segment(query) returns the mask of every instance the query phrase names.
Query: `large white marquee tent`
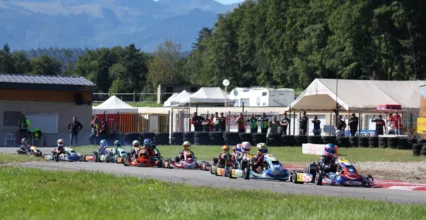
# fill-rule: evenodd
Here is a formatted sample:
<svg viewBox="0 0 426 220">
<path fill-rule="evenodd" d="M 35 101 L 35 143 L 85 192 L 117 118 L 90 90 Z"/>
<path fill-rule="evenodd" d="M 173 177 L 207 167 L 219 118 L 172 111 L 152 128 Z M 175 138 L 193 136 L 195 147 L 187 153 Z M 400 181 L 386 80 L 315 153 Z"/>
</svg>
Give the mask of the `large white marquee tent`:
<svg viewBox="0 0 426 220">
<path fill-rule="evenodd" d="M 104 112 L 107 114 L 126 113 L 138 113 L 138 108 L 133 107 L 126 103 L 122 101 L 122 100 L 115 96 L 111 96 L 111 97 L 98 106 L 92 108 L 92 113 L 95 114 L 103 114 Z"/>
</svg>

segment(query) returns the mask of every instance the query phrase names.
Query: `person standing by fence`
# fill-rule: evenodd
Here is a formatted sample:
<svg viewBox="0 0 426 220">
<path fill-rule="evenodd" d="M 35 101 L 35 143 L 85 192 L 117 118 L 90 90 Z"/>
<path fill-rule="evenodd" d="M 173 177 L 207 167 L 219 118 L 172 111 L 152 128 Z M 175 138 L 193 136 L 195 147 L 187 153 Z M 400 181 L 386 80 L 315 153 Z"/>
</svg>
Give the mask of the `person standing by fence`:
<svg viewBox="0 0 426 220">
<path fill-rule="evenodd" d="M 219 116 L 218 117 L 218 112 L 215 112 L 214 123 L 214 131 L 220 131 L 220 122 L 221 120 Z"/>
<path fill-rule="evenodd" d="M 252 114 L 247 121 L 249 123 L 250 127 L 251 133 L 257 133 L 258 131 L 258 127 L 257 120 L 255 114 Z"/>
<path fill-rule="evenodd" d="M 340 136 L 345 136 L 345 130 L 347 126 L 344 120 L 343 119 L 342 115 L 339 115 L 339 121 L 337 123 L 337 134 L 335 135 Z"/>
<path fill-rule="evenodd" d="M 206 114 L 204 121 L 202 123 L 203 131 L 208 132 L 210 131 L 210 127 L 211 123 L 210 119 L 208 118 L 208 114 Z"/>
<path fill-rule="evenodd" d="M 221 117 L 220 115 L 220 121 L 219 126 L 220 124 L 219 128 L 220 126 L 220 131 L 224 132 L 226 131 L 227 119 L 228 118 L 224 117 L 224 113 L 222 112 L 220 113 Z"/>
<path fill-rule="evenodd" d="M 304 136 L 306 136 L 307 126 L 308 121 L 308 117 L 306 115 L 306 111 L 303 112 L 303 117 L 300 113 L 299 116 L 299 135 Z"/>
<path fill-rule="evenodd" d="M 238 129 L 238 133 L 245 133 L 246 128 L 245 127 L 245 120 L 243 114 L 244 113 L 240 113 L 236 120 L 237 125 Z"/>
<path fill-rule="evenodd" d="M 269 127 L 267 135 L 268 138 L 270 134 L 278 134 L 278 129 L 280 125 L 278 121 L 277 120 L 276 116 L 274 116 L 271 121 L 269 121 L 268 127 Z"/>
<path fill-rule="evenodd" d="M 287 135 L 287 129 L 290 123 L 290 119 L 287 116 L 287 112 L 284 112 L 284 117 L 281 121 L 280 123 L 281 127 L 281 135 Z"/>
<path fill-rule="evenodd" d="M 261 133 L 263 134 L 267 134 L 268 130 L 269 123 L 269 119 L 266 115 L 266 113 L 263 113 L 260 119 L 259 119 L 261 126 Z"/>
<path fill-rule="evenodd" d="M 313 126 L 314 124 L 313 132 L 315 136 L 321 135 L 321 122 L 322 121 L 318 120 L 317 116 L 314 116 L 314 119 L 312 120 Z"/>
<path fill-rule="evenodd" d="M 376 136 L 383 135 L 385 131 L 386 127 L 386 124 L 384 120 L 382 119 L 382 115 L 379 115 L 379 118 L 377 119 L 376 120 L 374 114 L 373 117 L 371 121 L 372 122 L 376 123 L 376 128 L 375 132 Z"/>
<path fill-rule="evenodd" d="M 78 146 L 78 134 L 82 129 L 83 128 L 82 124 L 78 121 L 76 116 L 74 116 L 72 122 L 68 124 L 68 128 L 70 132 L 70 146 L 72 146 L 73 142 L 74 139 L 75 141 L 75 146 Z"/>
<path fill-rule="evenodd" d="M 96 145 L 97 145 L 97 141 L 96 138 L 98 134 L 100 126 L 100 124 L 99 120 L 97 116 L 95 116 L 95 117 L 92 121 L 90 125 L 91 126 L 91 130 L 92 132 L 90 137 L 89 138 L 91 144 Z"/>
<path fill-rule="evenodd" d="M 401 128 L 403 127 L 402 123 L 402 119 L 400 114 L 397 112 L 396 111 L 393 117 L 394 127 L 396 136 L 397 135 L 401 135 Z"/>
<path fill-rule="evenodd" d="M 198 116 L 197 112 L 194 112 L 194 114 L 191 121 L 194 127 L 194 131 L 197 132 L 199 132 L 203 130 L 203 128 L 202 124 L 204 120 L 204 118 L 200 116 Z"/>
<path fill-rule="evenodd" d="M 358 128 L 359 121 L 358 117 L 356 117 L 355 113 L 352 113 L 352 115 L 350 119 L 348 125 L 349 123 L 350 132 L 351 136 L 355 136 L 356 132 Z"/>
</svg>

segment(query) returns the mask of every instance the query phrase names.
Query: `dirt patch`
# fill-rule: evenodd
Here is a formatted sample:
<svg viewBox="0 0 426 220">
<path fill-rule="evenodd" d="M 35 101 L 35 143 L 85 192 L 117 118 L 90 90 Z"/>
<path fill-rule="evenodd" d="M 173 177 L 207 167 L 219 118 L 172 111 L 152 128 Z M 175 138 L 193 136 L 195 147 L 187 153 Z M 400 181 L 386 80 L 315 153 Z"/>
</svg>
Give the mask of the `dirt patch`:
<svg viewBox="0 0 426 220">
<path fill-rule="evenodd" d="M 360 163 L 354 163 L 355 167 L 358 169 L 360 173 L 371 174 L 374 178 L 379 179 L 393 179 L 402 180 L 406 182 L 413 183 L 426 183 L 426 162 L 364 162 Z"/>
</svg>

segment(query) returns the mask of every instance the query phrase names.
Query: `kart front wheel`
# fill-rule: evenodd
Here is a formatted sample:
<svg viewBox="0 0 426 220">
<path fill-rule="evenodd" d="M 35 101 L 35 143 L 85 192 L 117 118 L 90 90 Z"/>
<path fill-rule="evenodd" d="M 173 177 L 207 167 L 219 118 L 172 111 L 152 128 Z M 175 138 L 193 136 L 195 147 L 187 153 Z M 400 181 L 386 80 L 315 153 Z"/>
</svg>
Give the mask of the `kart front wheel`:
<svg viewBox="0 0 426 220">
<path fill-rule="evenodd" d="M 323 178 L 323 174 L 317 174 L 315 180 L 316 185 L 322 185 Z"/>
<path fill-rule="evenodd" d="M 248 168 L 245 168 L 243 171 L 243 173 L 244 179 L 249 180 L 250 178 L 250 172 Z"/>
</svg>

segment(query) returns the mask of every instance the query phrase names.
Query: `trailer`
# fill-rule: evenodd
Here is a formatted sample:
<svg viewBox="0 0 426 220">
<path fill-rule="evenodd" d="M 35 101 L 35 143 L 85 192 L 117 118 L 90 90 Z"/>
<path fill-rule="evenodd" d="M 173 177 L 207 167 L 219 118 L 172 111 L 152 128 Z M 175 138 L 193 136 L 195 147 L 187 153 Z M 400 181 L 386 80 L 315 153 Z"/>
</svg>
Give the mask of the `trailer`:
<svg viewBox="0 0 426 220">
<path fill-rule="evenodd" d="M 289 104 L 295 100 L 295 91 L 292 89 L 282 88 L 278 89 L 274 89 L 259 87 L 253 87 L 251 88 L 236 88 L 232 90 L 230 94 L 230 98 L 236 101 L 234 106 L 238 106 L 257 107 L 263 106 L 276 107 L 284 107 L 289 106 Z"/>
</svg>

